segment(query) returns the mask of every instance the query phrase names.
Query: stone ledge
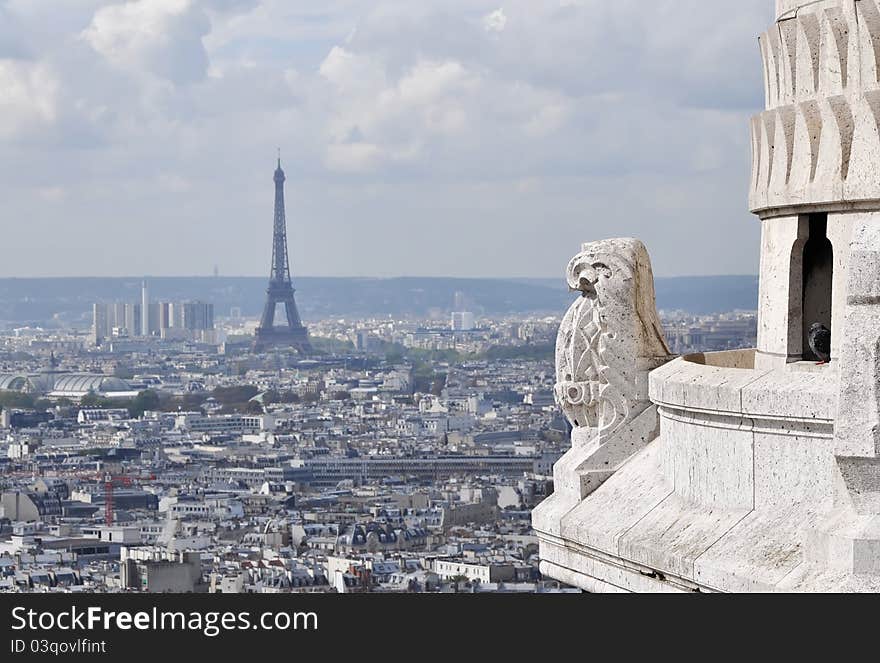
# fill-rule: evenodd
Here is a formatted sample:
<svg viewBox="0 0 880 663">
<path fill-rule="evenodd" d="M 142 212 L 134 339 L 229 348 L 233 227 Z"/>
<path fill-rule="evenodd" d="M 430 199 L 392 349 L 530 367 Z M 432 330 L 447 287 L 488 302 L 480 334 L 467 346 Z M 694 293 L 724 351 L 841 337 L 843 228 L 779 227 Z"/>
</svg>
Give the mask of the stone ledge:
<svg viewBox="0 0 880 663">
<path fill-rule="evenodd" d="M 542 558 L 540 569 L 543 574 L 592 593 L 683 593 L 707 591 L 683 579 L 662 575 L 652 570 L 632 564 L 618 558 L 605 556 L 573 543 L 565 541 L 553 542 L 543 538 L 541 542 Z"/>
<path fill-rule="evenodd" d="M 827 500 L 816 502 L 808 500 L 783 507 L 770 503 L 759 509 L 723 509 L 695 504 L 673 494 L 660 465 L 662 438 L 653 443 L 600 488 L 564 516 L 561 537 L 548 533 L 545 520 L 553 511 L 536 511 L 534 525 L 540 541 L 543 573 L 591 592 L 791 592 L 880 591 L 880 576 L 834 573 L 805 558 L 805 539 L 828 507 Z"/>
<path fill-rule="evenodd" d="M 663 409 L 757 419 L 809 422 L 825 427 L 833 425 L 837 395 L 837 367 L 830 365 L 819 371 L 783 370 L 760 370 L 744 368 L 732 368 L 721 365 L 730 353 L 717 353 L 717 355 L 699 355 L 715 363 L 695 363 L 693 358 L 680 358 L 652 372 L 649 377 L 649 394 L 652 401 Z M 740 362 L 743 358 L 737 353 L 735 359 Z"/>
<path fill-rule="evenodd" d="M 834 505 L 830 488 L 835 467 L 832 442 L 837 373 L 832 366 L 820 372 L 749 369 L 749 353 L 720 353 L 676 360 L 650 374 L 651 397 L 659 406 L 663 433 L 584 500 L 570 501 L 556 494 L 535 509 L 532 522 L 541 542 L 542 559 L 549 574 L 590 591 L 695 591 L 724 592 L 805 590 L 833 591 L 835 579 L 811 577 L 828 571 L 805 562 L 804 544 L 807 533 Z"/>
</svg>

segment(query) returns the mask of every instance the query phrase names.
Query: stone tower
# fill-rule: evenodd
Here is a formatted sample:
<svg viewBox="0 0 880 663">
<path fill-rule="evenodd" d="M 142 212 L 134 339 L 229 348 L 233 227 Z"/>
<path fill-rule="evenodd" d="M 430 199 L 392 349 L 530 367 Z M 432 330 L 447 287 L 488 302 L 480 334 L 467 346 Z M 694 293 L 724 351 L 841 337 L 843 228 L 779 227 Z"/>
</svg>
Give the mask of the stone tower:
<svg viewBox="0 0 880 663">
<path fill-rule="evenodd" d="M 880 587 L 880 165 L 880 5 L 877 0 L 776 0 L 776 23 L 760 37 L 767 108 L 751 120 L 753 164 L 749 201 L 762 226 L 758 347 L 752 350 L 688 356 L 665 362 L 652 330 L 653 293 L 639 281 L 651 278 L 650 270 L 631 280 L 606 256 L 598 257 L 598 243 L 585 245 L 568 277 L 582 295 L 573 307 L 590 313 L 567 316 L 559 336 L 557 399 L 574 425 L 571 451 L 554 467 L 555 493 L 535 510 L 533 520 L 541 542 L 542 569 L 546 574 L 593 591 L 879 591 Z M 832 331 L 832 362 L 818 366 L 807 342 L 808 329 L 817 321 Z M 630 410 L 612 431 L 603 426 L 609 413 L 622 406 Z M 641 351 L 609 354 L 623 334 Z M 622 276 L 631 286 L 615 292 L 607 287 Z M 612 251 L 619 257 L 633 254 L 630 243 Z M 635 386 L 620 400 L 620 381 Z M 567 369 L 573 365 L 589 367 L 578 374 Z M 582 412 L 607 414 L 586 419 Z"/>
</svg>

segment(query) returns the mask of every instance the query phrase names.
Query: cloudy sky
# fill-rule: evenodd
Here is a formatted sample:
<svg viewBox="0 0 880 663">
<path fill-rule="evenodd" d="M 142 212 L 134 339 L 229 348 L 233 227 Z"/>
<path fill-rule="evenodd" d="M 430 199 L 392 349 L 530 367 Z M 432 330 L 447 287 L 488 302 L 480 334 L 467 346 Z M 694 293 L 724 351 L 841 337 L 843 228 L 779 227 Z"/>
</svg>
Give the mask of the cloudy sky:
<svg viewBox="0 0 880 663">
<path fill-rule="evenodd" d="M 747 213 L 748 119 L 763 103 L 757 35 L 771 22 L 771 0 L 375 0 L 0 0 L 0 277 L 75 275 L 208 275 L 264 275 L 270 257 L 274 156 L 280 146 L 287 177 L 287 211 L 294 273 L 320 276 L 558 276 L 583 240 L 637 235 L 648 244 L 657 275 L 746 274 L 758 270 L 758 223 Z"/>
</svg>

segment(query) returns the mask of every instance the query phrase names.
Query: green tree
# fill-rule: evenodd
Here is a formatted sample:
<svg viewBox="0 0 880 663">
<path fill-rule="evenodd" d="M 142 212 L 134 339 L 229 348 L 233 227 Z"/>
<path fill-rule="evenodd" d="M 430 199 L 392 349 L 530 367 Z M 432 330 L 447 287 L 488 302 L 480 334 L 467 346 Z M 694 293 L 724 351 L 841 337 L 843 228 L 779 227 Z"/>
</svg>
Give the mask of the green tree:
<svg viewBox="0 0 880 663">
<path fill-rule="evenodd" d="M 81 397 L 80 402 L 81 407 L 102 407 L 103 399 L 99 397 L 97 393 L 91 391 Z"/>
<path fill-rule="evenodd" d="M 118 365 L 114 368 L 113 373 L 114 377 L 126 380 L 133 378 L 134 374 L 133 370 L 129 367 L 124 365 Z"/>
<path fill-rule="evenodd" d="M 260 389 L 253 385 L 241 385 L 243 386 L 222 387 L 218 387 L 212 392 L 212 396 L 220 403 L 225 406 L 245 403 L 258 394 Z"/>
<path fill-rule="evenodd" d="M 32 395 L 16 391 L 4 390 L 0 392 L 0 412 L 4 409 L 20 408 L 29 409 L 34 407 L 34 399 Z"/>
<path fill-rule="evenodd" d="M 94 392 L 89 392 L 80 399 L 80 407 L 109 409 L 124 408 L 131 408 L 133 400 L 121 400 L 105 398 L 100 396 Z"/>
<path fill-rule="evenodd" d="M 176 397 L 165 399 L 160 399 L 160 410 L 164 412 L 169 412 L 186 411 L 188 412 L 201 410 L 208 396 L 202 393 L 188 393 Z"/>
<path fill-rule="evenodd" d="M 158 410 L 160 406 L 160 400 L 159 395 L 154 391 L 150 390 L 146 390 L 140 392 L 136 398 L 132 402 L 128 409 L 130 417 L 134 418 L 138 418 L 142 417 L 145 411 L 149 411 Z"/>
<path fill-rule="evenodd" d="M 246 413 L 251 414 L 263 414 L 264 412 L 263 406 L 257 401 L 248 401 L 245 407 Z"/>
</svg>

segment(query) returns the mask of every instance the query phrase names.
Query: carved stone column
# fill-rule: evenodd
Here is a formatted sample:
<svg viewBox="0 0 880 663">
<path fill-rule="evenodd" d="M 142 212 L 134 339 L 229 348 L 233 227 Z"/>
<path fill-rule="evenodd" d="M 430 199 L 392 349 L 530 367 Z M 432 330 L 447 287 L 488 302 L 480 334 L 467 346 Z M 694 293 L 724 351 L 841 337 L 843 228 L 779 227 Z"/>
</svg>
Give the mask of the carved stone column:
<svg viewBox="0 0 880 663">
<path fill-rule="evenodd" d="M 836 507 L 807 538 L 807 559 L 834 572 L 858 575 L 880 574 L 880 326 L 880 214 L 863 214 L 853 223 L 844 327 L 845 342 L 841 350 L 838 410 L 835 426 L 834 449 L 839 473 Z"/>
</svg>

